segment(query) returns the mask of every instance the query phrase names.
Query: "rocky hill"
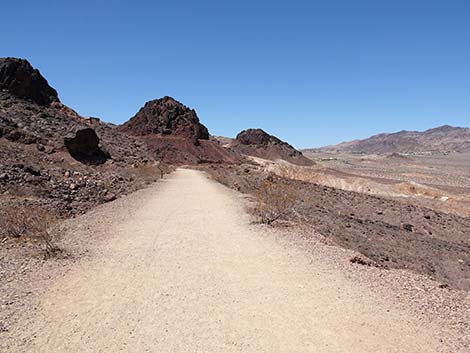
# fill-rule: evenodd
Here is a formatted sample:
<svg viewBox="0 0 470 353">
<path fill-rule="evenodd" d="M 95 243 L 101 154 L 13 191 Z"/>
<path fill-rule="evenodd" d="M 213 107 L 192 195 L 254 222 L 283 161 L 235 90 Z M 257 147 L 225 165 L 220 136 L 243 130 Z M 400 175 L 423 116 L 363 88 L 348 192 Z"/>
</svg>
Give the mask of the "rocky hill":
<svg viewBox="0 0 470 353">
<path fill-rule="evenodd" d="M 311 165 L 315 163 L 306 157 L 299 151 L 289 144 L 268 133 L 261 129 L 248 129 L 239 133 L 234 140 L 230 143 L 230 147 L 234 150 L 242 154 L 270 160 L 282 160 L 299 165 Z"/>
<path fill-rule="evenodd" d="M 37 205 L 64 216 L 83 212 L 95 205 L 136 189 L 155 179 L 160 173 L 156 170 L 152 175 L 151 171 L 153 160 L 144 142 L 135 137 L 119 132 L 114 125 L 102 122 L 96 118 L 87 118 L 80 116 L 77 112 L 61 103 L 56 90 L 52 88 L 38 70 L 33 68 L 28 61 L 14 58 L 0 58 L 0 193 L 2 197 L 0 201 L 0 210 L 13 204 L 23 204 L 27 207 Z"/>
<path fill-rule="evenodd" d="M 260 130 L 248 130 L 239 134 L 232 146 L 225 146 L 210 137 L 208 129 L 200 122 L 196 112 L 170 97 L 166 97 L 148 102 L 125 124 L 117 126 L 92 117 L 84 117 L 60 101 L 58 91 L 51 87 L 45 77 L 26 60 L 14 58 L 0 58 L 0 193 L 3 197 L 0 201 L 0 212 L 15 203 L 28 207 L 36 205 L 64 216 L 83 212 L 96 205 L 137 189 L 154 180 L 161 174 L 157 167 L 158 163 L 178 165 L 208 163 L 242 163 L 245 159 L 241 153 L 271 159 L 282 159 L 298 164 L 312 164 L 309 160 L 291 146 Z"/>
<path fill-rule="evenodd" d="M 200 122 L 195 110 L 187 107 L 169 96 L 150 101 L 143 106 L 134 117 L 119 127 L 119 131 L 123 132 L 129 135 L 141 137 L 146 142 L 150 152 L 156 158 L 172 164 L 194 164 L 210 162 L 217 163 L 236 163 L 242 160 L 241 156 L 229 149 L 223 147 L 210 139 L 208 129 Z"/>
<path fill-rule="evenodd" d="M 424 152 L 434 153 L 470 152 L 470 128 L 454 127 L 447 125 L 420 132 L 416 131 L 402 131 L 395 133 L 382 133 L 363 140 L 356 140 L 322 148 L 307 150 L 312 152 L 319 151 L 330 151 L 379 154 L 398 153 L 426 153 Z"/>
<path fill-rule="evenodd" d="M 173 136 L 187 138 L 197 140 L 201 139 L 206 140 L 210 139 L 208 130 L 204 125 L 200 123 L 199 119 L 194 109 L 191 109 L 171 97 L 165 96 L 165 97 L 147 102 L 134 117 L 120 127 L 121 130 L 133 135 L 144 136 L 152 135 Z"/>
</svg>

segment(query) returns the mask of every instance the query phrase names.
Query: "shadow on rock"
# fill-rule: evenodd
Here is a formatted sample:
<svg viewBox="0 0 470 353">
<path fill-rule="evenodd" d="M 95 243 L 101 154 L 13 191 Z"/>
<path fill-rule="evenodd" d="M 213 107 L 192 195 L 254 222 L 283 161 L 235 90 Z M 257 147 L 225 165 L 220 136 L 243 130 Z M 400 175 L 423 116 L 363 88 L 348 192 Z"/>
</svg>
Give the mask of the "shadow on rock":
<svg viewBox="0 0 470 353">
<path fill-rule="evenodd" d="M 96 133 L 92 128 L 83 128 L 64 137 L 64 144 L 71 156 L 75 159 L 86 164 L 104 164 L 110 157 L 109 153 L 105 151 L 100 147 L 99 138 Z"/>
</svg>

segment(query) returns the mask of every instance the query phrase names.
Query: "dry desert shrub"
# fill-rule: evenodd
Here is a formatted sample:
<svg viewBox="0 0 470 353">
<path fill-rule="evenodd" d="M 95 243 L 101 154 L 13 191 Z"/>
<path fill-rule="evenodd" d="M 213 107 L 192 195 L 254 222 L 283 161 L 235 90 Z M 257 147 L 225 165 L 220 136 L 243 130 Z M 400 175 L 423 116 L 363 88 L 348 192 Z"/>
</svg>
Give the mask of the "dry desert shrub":
<svg viewBox="0 0 470 353">
<path fill-rule="evenodd" d="M 59 247 L 55 244 L 51 229 L 58 220 L 52 213 L 40 207 L 35 206 L 17 205 L 11 205 L 0 210 L 0 228 L 1 236 L 6 237 L 17 238 L 25 236 L 39 243 L 45 252 L 46 257 L 52 257 L 60 252 Z"/>
<path fill-rule="evenodd" d="M 144 178 L 150 178 L 163 177 L 163 176 L 162 172 L 158 169 L 156 165 L 148 164 L 140 164 L 135 167 L 135 170 L 136 174 Z"/>
<path fill-rule="evenodd" d="M 171 173 L 174 169 L 174 168 L 159 161 L 152 163 L 143 163 L 135 164 L 132 169 L 131 172 L 139 177 L 144 179 L 148 179 L 163 178 L 165 174 Z"/>
<path fill-rule="evenodd" d="M 259 216 L 263 224 L 271 224 L 280 219 L 291 221 L 302 217 L 301 214 L 301 209 L 305 201 L 305 196 L 299 184 L 291 182 L 287 179 L 269 177 L 262 181 L 255 193 L 255 200 L 256 204 L 255 209 L 255 214 Z"/>
<path fill-rule="evenodd" d="M 162 179 L 164 175 L 172 173 L 176 169 L 175 167 L 159 161 L 155 163 L 155 166 L 160 174 L 160 176 Z"/>
<path fill-rule="evenodd" d="M 315 181 L 315 169 L 311 167 L 301 166 L 297 166 L 290 164 L 279 164 L 274 166 L 272 170 L 275 174 L 283 178 L 290 179 L 308 181 Z"/>
</svg>

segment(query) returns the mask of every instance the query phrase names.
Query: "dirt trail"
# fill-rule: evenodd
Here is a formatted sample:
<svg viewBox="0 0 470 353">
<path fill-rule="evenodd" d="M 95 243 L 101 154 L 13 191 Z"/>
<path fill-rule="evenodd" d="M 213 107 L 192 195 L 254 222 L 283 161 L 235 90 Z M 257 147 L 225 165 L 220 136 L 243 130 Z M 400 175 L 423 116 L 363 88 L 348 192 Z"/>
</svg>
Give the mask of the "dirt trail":
<svg viewBox="0 0 470 353">
<path fill-rule="evenodd" d="M 343 277 L 338 269 L 328 268 L 296 249 L 286 250 L 262 227 L 250 225 L 239 195 L 208 179 L 199 171 L 179 170 L 168 180 L 148 192 L 153 194 L 129 218 L 126 209 L 108 216 L 116 219 L 116 226 L 111 230 L 101 257 L 83 263 L 55 282 L 42 299 L 39 310 L 9 335 L 13 343 L 8 350 L 12 352 L 288 352 L 439 352 L 439 343 L 432 324 L 420 322 L 409 313 L 401 311 L 391 303 Z"/>
</svg>

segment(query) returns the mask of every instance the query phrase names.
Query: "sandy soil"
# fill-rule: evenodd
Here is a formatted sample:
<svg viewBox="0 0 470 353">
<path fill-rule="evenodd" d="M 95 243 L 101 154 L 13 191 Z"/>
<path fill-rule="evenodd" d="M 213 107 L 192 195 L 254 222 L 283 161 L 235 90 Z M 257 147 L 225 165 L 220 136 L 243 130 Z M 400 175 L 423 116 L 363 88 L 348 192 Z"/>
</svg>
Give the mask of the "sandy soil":
<svg viewBox="0 0 470 353">
<path fill-rule="evenodd" d="M 199 171 L 179 170 L 165 182 L 113 207 L 97 212 L 101 221 L 90 216 L 80 219 L 91 233 L 98 232 L 100 240 L 91 254 L 56 279 L 49 279 L 48 289 L 39 296 L 36 303 L 8 331 L 1 334 L 0 351 L 11 352 L 326 352 L 425 352 L 465 351 L 465 347 L 457 345 L 453 332 L 437 319 L 432 321 L 416 314 L 415 303 L 398 304 L 383 291 L 374 291 L 342 272 L 341 267 L 296 247 L 279 241 L 273 229 L 251 224 L 240 195 L 208 179 Z"/>
</svg>

